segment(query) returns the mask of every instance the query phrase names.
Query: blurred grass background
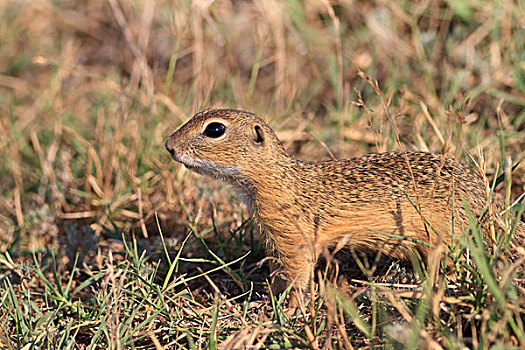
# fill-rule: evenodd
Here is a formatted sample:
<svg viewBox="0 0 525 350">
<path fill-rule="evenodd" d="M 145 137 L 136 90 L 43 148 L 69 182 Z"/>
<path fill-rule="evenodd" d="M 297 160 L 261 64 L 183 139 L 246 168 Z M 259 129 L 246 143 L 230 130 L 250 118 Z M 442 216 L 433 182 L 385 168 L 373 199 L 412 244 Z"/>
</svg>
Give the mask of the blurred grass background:
<svg viewBox="0 0 525 350">
<path fill-rule="evenodd" d="M 271 347 L 345 348 L 380 345 L 446 347 L 523 346 L 523 289 L 505 286 L 506 292 L 517 294 L 512 316 L 502 310 L 500 301 L 484 288 L 487 276 L 471 279 L 460 304 L 447 303 L 444 297 L 454 293 L 446 284 L 439 298 L 380 299 L 373 284 L 350 288 L 355 295 L 346 305 L 357 305 L 362 315 L 331 308 L 319 298 L 316 312 L 298 322 L 280 317 L 279 302 L 268 303 L 267 264 L 259 264 L 264 254 L 242 208 L 226 186 L 190 173 L 171 160 L 163 145 L 166 137 L 193 114 L 204 108 L 221 107 L 244 109 L 260 115 L 274 127 L 289 152 L 304 160 L 343 157 L 396 149 L 392 120 L 397 125 L 404 148 L 438 152 L 444 151 L 468 163 L 481 162 L 490 180 L 502 173 L 507 156 L 515 165 L 525 157 L 525 4 L 522 0 L 390 1 L 278 1 L 133 0 L 29 1 L 0 1 L 0 310 L 0 346 L 45 346 L 53 348 L 95 348 L 108 343 L 112 348 L 185 348 L 254 346 Z M 518 165 L 510 181 L 495 188 L 514 201 L 525 191 L 525 167 Z M 413 334 L 392 340 L 386 328 L 395 319 L 400 328 L 394 334 Z M 395 264 L 394 282 L 403 283 L 404 267 Z"/>
</svg>

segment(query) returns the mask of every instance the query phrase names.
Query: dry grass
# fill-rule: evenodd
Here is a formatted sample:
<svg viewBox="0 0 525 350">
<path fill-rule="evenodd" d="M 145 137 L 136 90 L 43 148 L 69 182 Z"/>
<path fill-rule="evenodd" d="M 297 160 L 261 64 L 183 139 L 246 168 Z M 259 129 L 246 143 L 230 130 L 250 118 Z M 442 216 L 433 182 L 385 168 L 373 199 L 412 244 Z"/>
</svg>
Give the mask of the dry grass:
<svg viewBox="0 0 525 350">
<path fill-rule="evenodd" d="M 428 267 L 350 254 L 327 258 L 319 273 L 316 296 L 298 318 L 286 318 L 282 302 L 269 294 L 266 256 L 243 208 L 226 186 L 190 173 L 171 161 L 163 146 L 165 138 L 196 111 L 210 107 L 231 107 L 253 111 L 274 126 L 289 152 L 305 159 L 340 157 L 401 148 L 445 152 L 472 164 L 475 160 L 488 176 L 488 185 L 507 168 L 505 180 L 494 188 L 512 203 L 525 191 L 525 168 L 520 164 L 510 176 L 509 166 L 525 158 L 525 5 L 519 1 L 480 2 L 476 1 L 222 1 L 27 1 L 5 0 L 0 2 L 0 235 L 0 348 L 234 348 L 302 348 L 349 349 L 360 347 L 486 348 L 493 346 L 524 348 L 524 277 L 513 273 L 524 260 L 512 264 L 482 243 L 475 225 L 470 228 L 473 240 L 464 242 L 471 259 L 457 266 L 458 278 L 453 282 L 440 272 L 438 263 Z M 512 209 L 523 212 L 523 201 Z"/>
</svg>

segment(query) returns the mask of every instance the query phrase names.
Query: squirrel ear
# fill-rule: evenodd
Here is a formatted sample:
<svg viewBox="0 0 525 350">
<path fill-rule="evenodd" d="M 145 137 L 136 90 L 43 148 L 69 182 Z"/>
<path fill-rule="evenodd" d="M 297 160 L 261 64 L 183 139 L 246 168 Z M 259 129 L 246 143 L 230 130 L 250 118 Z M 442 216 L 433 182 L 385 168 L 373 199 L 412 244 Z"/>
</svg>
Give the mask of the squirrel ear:
<svg viewBox="0 0 525 350">
<path fill-rule="evenodd" d="M 255 125 L 253 129 L 254 139 L 256 143 L 260 143 L 264 142 L 265 135 L 262 127 L 258 125 Z"/>
</svg>

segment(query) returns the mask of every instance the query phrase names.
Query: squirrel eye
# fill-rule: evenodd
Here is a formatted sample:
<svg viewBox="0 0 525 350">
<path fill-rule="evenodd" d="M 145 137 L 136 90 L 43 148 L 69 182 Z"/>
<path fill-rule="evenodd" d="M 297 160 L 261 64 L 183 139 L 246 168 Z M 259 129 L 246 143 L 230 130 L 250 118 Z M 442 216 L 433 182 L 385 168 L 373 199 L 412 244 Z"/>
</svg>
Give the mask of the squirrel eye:
<svg viewBox="0 0 525 350">
<path fill-rule="evenodd" d="M 213 122 L 209 124 L 208 124 L 205 129 L 203 133 L 208 137 L 213 138 L 217 138 L 223 135 L 227 127 L 223 124 L 218 122 Z"/>
</svg>

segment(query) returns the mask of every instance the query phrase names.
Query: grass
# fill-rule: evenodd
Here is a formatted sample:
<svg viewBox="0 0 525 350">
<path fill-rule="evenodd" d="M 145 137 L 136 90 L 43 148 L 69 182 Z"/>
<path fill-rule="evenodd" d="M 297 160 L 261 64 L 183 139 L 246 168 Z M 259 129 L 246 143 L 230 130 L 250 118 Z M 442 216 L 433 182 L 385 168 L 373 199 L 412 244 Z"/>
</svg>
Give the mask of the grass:
<svg viewBox="0 0 525 350">
<path fill-rule="evenodd" d="M 487 176 L 487 190 L 503 194 L 509 207 L 525 190 L 525 61 L 524 2 L 519 1 L 346 2 L 302 1 L 128 1 L 37 2 L 6 0 L 0 4 L 0 348 L 55 349 L 275 348 L 349 349 L 363 347 L 416 348 L 525 348 L 525 285 L 523 257 L 510 262 L 506 243 L 495 245 L 483 238 L 474 212 L 466 237 L 454 249 L 455 280 L 442 272 L 436 259 L 425 267 L 417 260 L 408 263 L 352 252 L 326 256 L 316 272 L 316 291 L 297 317 L 287 317 L 285 298 L 272 295 L 268 282 L 269 270 L 265 252 L 244 208 L 225 185 L 190 173 L 172 161 L 163 146 L 165 138 L 196 111 L 214 106 L 247 109 L 265 118 L 277 131 L 288 151 L 301 159 L 340 157 L 405 148 L 447 153 L 482 170 Z M 508 242 L 516 227 L 507 217 L 507 228 L 498 242 Z M 525 206 L 522 201 L 510 209 L 521 217 Z"/>
</svg>

